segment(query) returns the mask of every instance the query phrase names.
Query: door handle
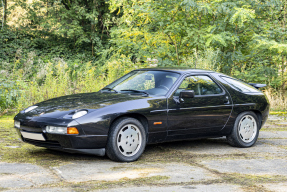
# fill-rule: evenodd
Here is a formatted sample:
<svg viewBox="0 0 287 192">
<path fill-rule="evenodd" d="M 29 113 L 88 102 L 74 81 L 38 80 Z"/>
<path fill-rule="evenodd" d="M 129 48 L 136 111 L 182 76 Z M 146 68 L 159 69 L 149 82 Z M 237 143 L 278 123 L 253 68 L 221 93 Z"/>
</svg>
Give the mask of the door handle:
<svg viewBox="0 0 287 192">
<path fill-rule="evenodd" d="M 229 97 L 227 95 L 224 100 L 224 104 L 230 104 Z"/>
<path fill-rule="evenodd" d="M 180 104 L 180 102 L 179 98 L 175 97 L 173 97 L 174 102 L 178 105 Z"/>
</svg>

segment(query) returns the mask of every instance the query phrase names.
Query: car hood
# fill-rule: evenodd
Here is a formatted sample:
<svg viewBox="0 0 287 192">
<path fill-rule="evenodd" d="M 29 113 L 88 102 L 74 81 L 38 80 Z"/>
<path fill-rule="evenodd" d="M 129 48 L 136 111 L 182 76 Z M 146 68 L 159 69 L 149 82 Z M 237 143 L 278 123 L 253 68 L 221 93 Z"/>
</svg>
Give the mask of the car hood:
<svg viewBox="0 0 287 192">
<path fill-rule="evenodd" d="M 41 102 L 35 105 L 37 108 L 25 114 L 25 116 L 34 117 L 36 116 L 54 118 L 62 118 L 80 109 L 85 109 L 90 112 L 95 110 L 101 108 L 114 104 L 118 103 L 142 98 L 142 96 L 136 95 L 121 94 L 109 93 L 94 92 L 92 93 L 84 93 L 65 96 L 60 97 Z M 23 114 L 25 112 L 20 112 Z"/>
</svg>

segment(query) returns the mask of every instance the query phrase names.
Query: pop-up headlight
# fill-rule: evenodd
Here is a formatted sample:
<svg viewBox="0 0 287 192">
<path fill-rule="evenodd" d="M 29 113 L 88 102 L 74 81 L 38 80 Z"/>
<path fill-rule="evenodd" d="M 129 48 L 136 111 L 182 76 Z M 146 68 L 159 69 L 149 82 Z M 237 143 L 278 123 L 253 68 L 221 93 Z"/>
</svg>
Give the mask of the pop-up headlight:
<svg viewBox="0 0 287 192">
<path fill-rule="evenodd" d="M 26 113 L 33 110 L 34 109 L 38 107 L 39 106 L 32 106 L 28 107 L 28 108 L 24 110 L 24 113 Z"/>
<path fill-rule="evenodd" d="M 75 114 L 73 114 L 72 119 L 75 119 L 83 116 L 87 114 L 89 112 L 85 110 L 83 110 L 81 111 L 75 112 Z"/>
</svg>

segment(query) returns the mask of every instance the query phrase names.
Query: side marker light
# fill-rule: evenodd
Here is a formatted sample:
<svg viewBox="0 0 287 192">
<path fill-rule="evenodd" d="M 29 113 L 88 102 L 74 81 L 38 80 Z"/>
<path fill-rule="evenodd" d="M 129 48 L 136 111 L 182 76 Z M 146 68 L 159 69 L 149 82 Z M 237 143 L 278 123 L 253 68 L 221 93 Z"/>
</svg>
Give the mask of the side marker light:
<svg viewBox="0 0 287 192">
<path fill-rule="evenodd" d="M 67 134 L 79 134 L 79 132 L 77 128 L 75 127 L 68 127 L 67 130 Z"/>
</svg>

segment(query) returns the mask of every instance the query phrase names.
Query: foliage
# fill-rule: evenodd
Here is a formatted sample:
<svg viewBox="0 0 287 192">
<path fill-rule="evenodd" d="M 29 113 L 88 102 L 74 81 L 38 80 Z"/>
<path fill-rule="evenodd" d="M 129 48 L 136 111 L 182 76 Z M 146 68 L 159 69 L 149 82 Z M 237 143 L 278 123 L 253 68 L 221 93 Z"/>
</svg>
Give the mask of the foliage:
<svg viewBox="0 0 287 192">
<path fill-rule="evenodd" d="M 269 101 L 271 106 L 271 110 L 274 112 L 282 111 L 286 113 L 287 107 L 287 96 L 283 94 L 281 93 L 283 92 L 278 92 L 275 90 L 271 88 L 267 89 L 264 92 L 267 97 Z"/>
<path fill-rule="evenodd" d="M 0 4 L 0 15 L 4 25 L 0 32 L 0 102 L 1 112 L 8 108 L 21 108 L 42 100 L 61 95 L 82 92 L 95 91 L 132 69 L 144 67 L 154 64 L 161 66 L 183 66 L 213 70 L 225 73 L 250 82 L 264 83 L 283 94 L 287 88 L 287 49 L 286 12 L 287 0 L 247 0 L 243 1 L 231 0 L 93 0 L 61 0 L 57 1 L 47 0 L 16 0 L 12 1 L 2 0 L 6 3 Z"/>
<path fill-rule="evenodd" d="M 121 76 L 138 67 L 123 55 L 115 60 L 109 60 L 104 66 L 98 67 L 90 62 L 83 63 L 67 62 L 60 58 L 56 58 L 46 63 L 38 58 L 38 62 L 43 64 L 39 67 L 35 65 L 26 66 L 35 73 L 31 80 L 27 81 L 29 75 L 21 68 L 17 70 L 17 63 L 15 63 L 15 68 L 12 74 L 6 76 L 8 80 L 0 79 L 0 104 L 1 112 L 8 108 L 13 111 L 18 111 L 23 109 L 38 102 L 52 98 L 70 94 L 73 94 L 87 92 L 93 92 L 97 91 Z M 33 58 L 30 63 L 33 63 Z"/>
<path fill-rule="evenodd" d="M 6 109 L 17 104 L 17 99 L 19 95 L 19 93 L 17 89 L 17 83 L 12 81 L 2 80 L 0 82 L 0 111 L 4 111 L 4 109 Z"/>
<path fill-rule="evenodd" d="M 283 89 L 287 80 L 286 67 L 286 32 L 283 30 L 286 22 L 286 2 L 274 0 L 264 1 L 255 1 L 249 0 L 245 1 L 227 0 L 206 1 L 198 0 L 165 0 L 157 1 L 149 0 L 131 1 L 117 0 L 112 2 L 111 9 L 114 10 L 120 7 L 128 7 L 120 12 L 124 15 L 118 19 L 118 25 L 112 29 L 111 35 L 114 39 L 110 40 L 118 47 L 118 51 L 133 58 L 144 62 L 146 57 L 157 59 L 160 66 L 179 65 L 186 65 L 187 62 L 190 67 L 197 67 L 194 62 L 189 62 L 194 55 L 212 50 L 217 57 L 215 66 L 217 70 L 232 75 L 236 76 L 247 81 L 254 81 L 268 84 L 274 87 Z"/>
<path fill-rule="evenodd" d="M 28 4 L 25 0 L 17 0 L 17 5 L 28 11 L 27 18 L 30 22 L 27 26 L 22 26 L 23 28 L 27 27 L 37 29 L 35 32 L 38 36 L 45 36 L 50 38 L 54 38 L 54 40 L 63 39 L 61 43 L 67 46 L 73 47 L 79 51 L 83 49 L 90 51 L 92 56 L 94 56 L 94 52 L 108 48 L 109 29 L 113 24 L 113 18 L 117 16 L 115 13 L 109 11 L 109 1 L 103 0 L 93 0 L 89 1 L 85 0 L 79 0 L 75 1 L 67 0 L 56 1 L 52 0 L 35 0 Z"/>
</svg>

